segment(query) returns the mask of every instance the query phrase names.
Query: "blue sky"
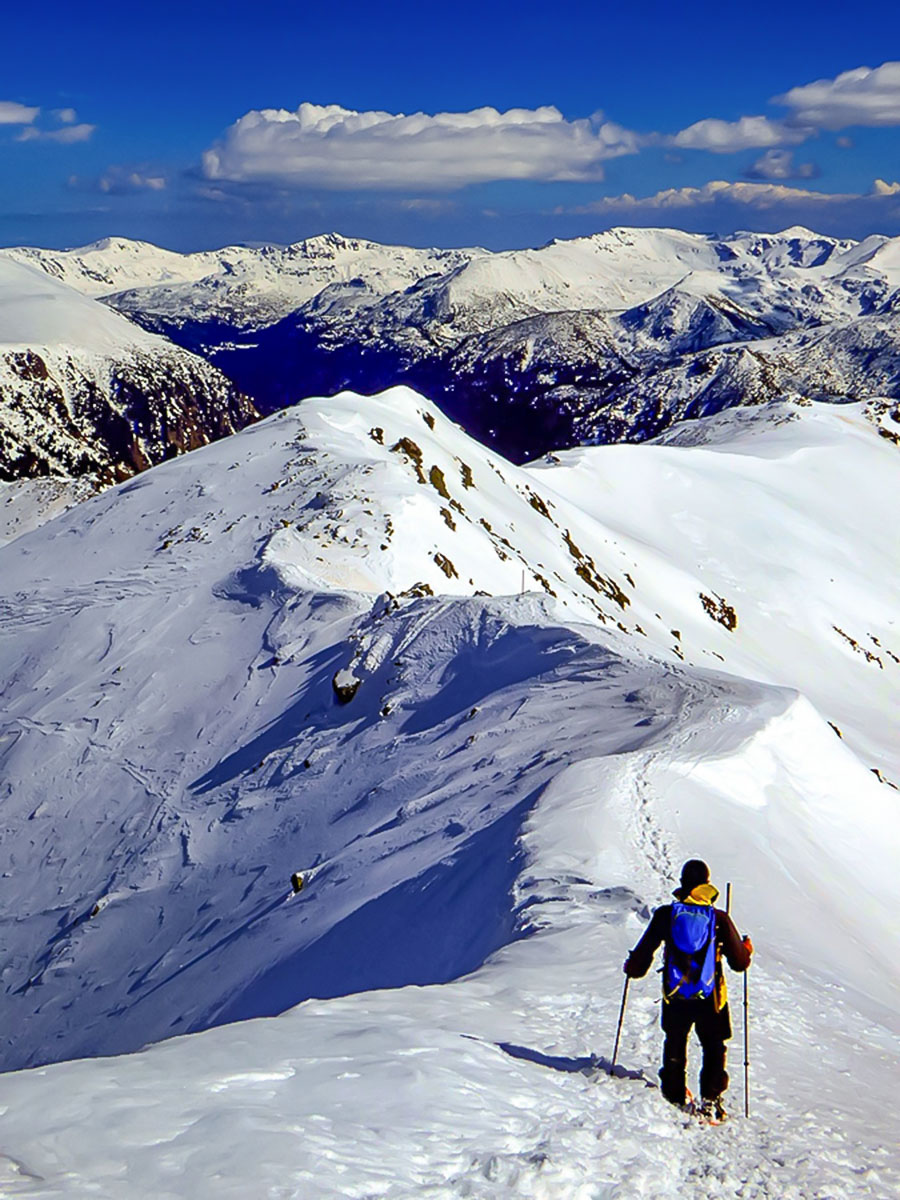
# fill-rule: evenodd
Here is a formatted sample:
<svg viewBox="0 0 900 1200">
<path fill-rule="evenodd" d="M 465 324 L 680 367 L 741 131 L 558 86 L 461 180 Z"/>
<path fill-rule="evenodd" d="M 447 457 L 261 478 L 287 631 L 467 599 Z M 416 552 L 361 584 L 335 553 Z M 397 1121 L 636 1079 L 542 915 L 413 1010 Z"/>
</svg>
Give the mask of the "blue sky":
<svg viewBox="0 0 900 1200">
<path fill-rule="evenodd" d="M 620 224 L 655 224 L 724 232 L 737 228 L 773 229 L 796 223 L 843 236 L 900 230 L 900 24 L 897 4 L 882 0 L 854 5 L 769 0 L 741 10 L 711 3 L 477 3 L 285 4 L 147 3 L 133 6 L 88 0 L 80 6 L 51 1 L 4 13 L 4 72 L 0 82 L 0 244 L 78 245 L 109 234 L 142 238 L 182 250 L 232 242 L 291 241 L 326 230 L 414 244 L 532 245 Z"/>
</svg>

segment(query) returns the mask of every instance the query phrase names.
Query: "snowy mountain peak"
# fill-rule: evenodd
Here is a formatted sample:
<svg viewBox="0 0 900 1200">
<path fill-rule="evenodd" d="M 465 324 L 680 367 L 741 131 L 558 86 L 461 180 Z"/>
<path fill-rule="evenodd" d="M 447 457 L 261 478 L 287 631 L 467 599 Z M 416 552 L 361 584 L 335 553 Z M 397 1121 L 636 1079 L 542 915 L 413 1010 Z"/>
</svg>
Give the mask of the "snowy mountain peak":
<svg viewBox="0 0 900 1200">
<path fill-rule="evenodd" d="M 145 241 L 112 236 L 107 236 L 80 248 L 72 248 L 67 253 L 83 256 L 98 253 L 112 252 L 120 255 L 143 256 L 171 253 L 153 243 Z"/>
<path fill-rule="evenodd" d="M 337 232 L 332 232 L 313 236 L 291 244 L 289 250 L 298 253 L 303 253 L 310 257 L 329 257 L 337 253 L 355 253 L 389 248 L 366 239 L 349 238 Z"/>
</svg>

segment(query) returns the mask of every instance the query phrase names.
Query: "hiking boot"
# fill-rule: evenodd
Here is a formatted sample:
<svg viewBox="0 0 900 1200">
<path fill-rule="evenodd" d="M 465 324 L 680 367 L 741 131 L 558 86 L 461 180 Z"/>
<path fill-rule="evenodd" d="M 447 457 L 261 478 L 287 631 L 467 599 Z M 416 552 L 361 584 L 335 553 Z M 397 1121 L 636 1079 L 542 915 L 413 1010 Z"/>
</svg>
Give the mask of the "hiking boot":
<svg viewBox="0 0 900 1200">
<path fill-rule="evenodd" d="M 714 1099 L 704 1098 L 696 1111 L 701 1120 L 711 1124 L 719 1124 L 726 1120 L 728 1115 L 724 1107 L 721 1096 Z"/>
</svg>

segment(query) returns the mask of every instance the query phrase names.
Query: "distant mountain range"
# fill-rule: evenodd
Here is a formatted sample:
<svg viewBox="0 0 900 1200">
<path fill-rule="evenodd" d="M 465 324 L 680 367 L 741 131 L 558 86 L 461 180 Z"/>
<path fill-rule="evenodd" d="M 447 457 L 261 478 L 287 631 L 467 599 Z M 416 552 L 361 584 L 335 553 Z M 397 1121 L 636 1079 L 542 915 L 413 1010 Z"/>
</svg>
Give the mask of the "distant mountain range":
<svg viewBox="0 0 900 1200">
<path fill-rule="evenodd" d="M 197 357 L 176 360 L 204 380 L 204 395 L 222 389 L 218 405 L 228 411 L 216 429 L 199 413 L 195 424 L 206 440 L 249 419 L 244 392 L 264 414 L 305 398 L 351 388 L 367 394 L 399 382 L 414 385 L 477 438 L 519 462 L 571 445 L 647 439 L 681 419 L 776 399 L 862 400 L 900 397 L 900 240 L 875 235 L 860 242 L 834 239 L 795 226 L 774 235 L 740 233 L 724 239 L 664 229 L 615 229 L 591 237 L 551 243 L 540 249 L 494 253 L 482 249 L 422 250 L 326 235 L 288 246 L 181 254 L 117 237 L 67 252 L 22 248 L 3 251 L 0 262 L 38 268 L 72 293 L 81 293 Z M 125 471 L 148 456 L 143 429 L 134 445 L 107 450 Z M 77 455 L 58 455 L 58 469 L 77 470 Z M 198 357 L 225 375 L 202 375 Z M 23 450 L 16 470 L 34 470 Z M 150 455 L 157 462 L 164 437 Z"/>
</svg>

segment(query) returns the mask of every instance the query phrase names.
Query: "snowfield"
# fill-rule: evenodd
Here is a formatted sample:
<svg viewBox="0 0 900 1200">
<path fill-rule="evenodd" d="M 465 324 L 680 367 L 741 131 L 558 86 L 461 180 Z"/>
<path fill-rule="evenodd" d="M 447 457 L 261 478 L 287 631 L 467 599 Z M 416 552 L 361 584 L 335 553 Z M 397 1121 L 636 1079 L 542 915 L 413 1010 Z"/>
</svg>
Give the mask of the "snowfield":
<svg viewBox="0 0 900 1200">
<path fill-rule="evenodd" d="M 578 449 L 519 469 L 477 444 L 413 391 L 313 400 L 115 487 L 0 547 L 2 1023 L 0 1195 L 136 1197 L 745 1197 L 886 1198 L 900 1186 L 895 1136 L 900 762 L 892 724 L 899 688 L 895 425 L 886 405 L 773 405 L 682 425 L 655 444 Z M 607 1074 L 622 990 L 623 958 L 691 855 L 708 859 L 719 887 L 734 883 L 734 917 L 758 947 L 750 978 L 751 1119 L 742 1119 L 741 981 L 733 976 L 732 1122 L 718 1130 L 695 1125 L 660 1099 L 655 1075 L 661 1041 L 656 976 L 632 984 L 616 1077 Z"/>
</svg>

